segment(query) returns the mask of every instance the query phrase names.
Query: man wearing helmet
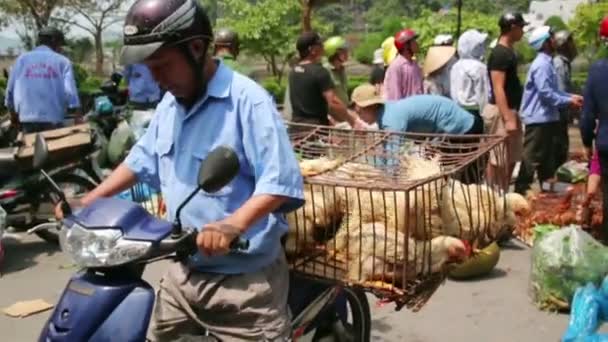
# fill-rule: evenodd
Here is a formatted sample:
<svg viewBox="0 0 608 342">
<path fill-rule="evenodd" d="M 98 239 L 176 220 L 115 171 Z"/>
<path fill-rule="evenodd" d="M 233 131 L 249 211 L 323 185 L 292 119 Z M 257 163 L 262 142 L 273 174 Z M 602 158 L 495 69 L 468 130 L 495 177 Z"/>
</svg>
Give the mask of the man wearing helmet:
<svg viewBox="0 0 608 342">
<path fill-rule="evenodd" d="M 559 89 L 557 76 L 553 63 L 553 55 L 555 51 L 555 40 L 553 32 L 549 26 L 542 26 L 531 32 L 528 42 L 538 53 L 529 70 L 523 96 L 520 112 L 521 119 L 525 125 L 525 132 L 523 158 L 515 186 L 515 191 L 523 195 L 529 190 L 536 172 L 542 189 L 543 182 L 553 178 L 558 166 L 555 159 L 557 146 L 553 143 L 555 136 L 559 134 L 560 116 L 559 109 L 569 106 L 576 108 L 582 107 L 583 101 L 582 97 L 564 92 Z"/>
<path fill-rule="evenodd" d="M 573 87 L 571 81 L 571 62 L 577 57 L 577 50 L 572 35 L 569 31 L 563 30 L 555 33 L 556 54 L 553 60 L 557 75 L 559 90 L 565 92 L 573 92 Z M 556 159 L 557 165 L 561 165 L 568 160 L 569 150 L 569 142 L 568 125 L 570 121 L 572 111 L 568 108 L 560 108 L 560 124 L 559 133 L 555 137 L 555 143 L 558 145 Z"/>
<path fill-rule="evenodd" d="M 125 19 L 122 61 L 127 64 L 143 61 L 150 69 L 154 77 L 168 93 L 163 97 L 146 132 L 130 152 L 125 161 L 98 187 L 80 201 L 87 206 L 97 198 L 115 195 L 139 182 L 145 182 L 161 190 L 166 203 L 168 219 L 173 220 L 178 206 L 197 186 L 197 170 L 210 151 L 220 145 L 227 145 L 237 152 L 240 162 L 240 171 L 231 183 L 216 193 L 200 193 L 183 209 L 182 220 L 185 226 L 196 227 L 200 230 L 196 240 L 199 252 L 186 263 L 173 263 L 161 281 L 149 337 L 155 341 L 175 341 L 182 335 L 201 335 L 205 330 L 222 340 L 284 341 L 290 336 L 290 320 L 287 303 L 289 277 L 288 269 L 280 239 L 288 230 L 283 214 L 303 205 L 303 183 L 298 164 L 282 121 L 269 94 L 252 80 L 233 71 L 211 56 L 209 49 L 213 41 L 213 34 L 209 18 L 196 0 L 139 0 L 132 5 Z M 230 252 L 229 244 L 241 235 L 252 243 L 248 250 L 237 253 Z"/>
<path fill-rule="evenodd" d="M 324 50 L 328 60 L 326 67 L 330 73 L 335 86 L 335 90 L 337 95 L 347 107 L 349 103 L 348 88 L 348 81 L 346 73 L 345 63 L 347 62 L 349 57 L 348 52 L 348 46 L 346 41 L 343 37 L 335 36 L 326 40 L 324 44 Z"/>
<path fill-rule="evenodd" d="M 517 73 L 518 66 L 517 57 L 514 50 L 514 44 L 522 39 L 524 33 L 523 28 L 528 24 L 520 13 L 513 13 L 509 12 L 501 16 L 499 23 L 501 34 L 496 45 L 492 50 L 488 60 L 488 68 L 490 79 L 490 96 L 489 103 L 483 110 L 482 115 L 484 119 L 486 133 L 507 135 L 507 147 L 504 155 L 499 155 L 492 153 L 488 170 L 488 178 L 496 180 L 506 191 L 515 165 L 521 158 L 523 148 L 522 127 L 517 112 L 520 106 L 523 92 L 523 88 Z M 501 172 L 507 166 L 507 173 Z M 505 162 L 508 165 L 499 165 Z"/>
<path fill-rule="evenodd" d="M 321 60 L 324 54 L 324 44 L 319 34 L 315 32 L 305 32 L 298 39 L 296 46 L 301 59 L 291 70 L 288 80 L 289 97 L 291 104 L 292 121 L 320 125 L 330 125 L 329 116 L 336 122 L 347 122 L 351 127 L 362 128 L 366 125 L 354 114 L 348 111 L 347 104 L 340 99 L 334 83 L 328 70 L 323 67 Z"/>
<path fill-rule="evenodd" d="M 251 77 L 251 70 L 250 70 L 237 61 L 238 56 L 240 52 L 240 43 L 238 34 L 232 30 L 227 28 L 221 28 L 215 33 L 214 50 L 214 56 L 221 58 L 224 63 L 232 69 L 245 75 Z"/>
<path fill-rule="evenodd" d="M 62 45 L 64 45 L 64 34 L 54 27 L 45 27 L 40 30 L 38 36 L 39 46 L 33 50 L 25 53 L 18 57 L 13 66 L 8 81 L 5 98 L 5 105 L 10 111 L 12 124 L 21 128 L 23 132 L 29 133 L 42 131 L 61 127 L 65 118 L 66 111 L 78 112 L 80 103 L 71 62 L 64 56 L 60 54 Z"/>
<path fill-rule="evenodd" d="M 406 97 L 423 93 L 423 78 L 421 70 L 414 58 L 419 50 L 417 39 L 418 35 L 411 29 L 405 29 L 396 34 L 394 40 L 394 44 L 397 49 L 399 54 L 390 64 L 386 72 L 384 83 L 384 95 L 387 100 L 399 100 Z"/>
<path fill-rule="evenodd" d="M 592 158 L 594 141 L 596 152 L 599 158 L 601 180 L 602 198 L 608 198 L 608 155 L 608 87 L 606 87 L 606 80 L 608 77 L 608 58 L 604 57 L 593 63 L 590 68 L 587 81 L 584 90 L 584 106 L 580 123 L 580 129 L 583 143 L 590 161 Z M 608 50 L 608 16 L 601 21 L 599 32 L 604 56 Z M 608 243 L 608 201 L 603 199 L 603 213 L 602 236 L 604 243 Z"/>
</svg>

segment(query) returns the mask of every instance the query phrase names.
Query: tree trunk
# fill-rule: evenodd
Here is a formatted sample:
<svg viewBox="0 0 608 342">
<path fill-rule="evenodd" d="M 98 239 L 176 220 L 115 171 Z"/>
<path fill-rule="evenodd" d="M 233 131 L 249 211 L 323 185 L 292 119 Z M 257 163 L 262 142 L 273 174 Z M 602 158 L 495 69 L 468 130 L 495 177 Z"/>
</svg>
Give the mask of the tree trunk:
<svg viewBox="0 0 608 342">
<path fill-rule="evenodd" d="M 276 57 L 273 55 L 271 55 L 270 58 L 270 64 L 273 76 L 276 78 L 278 78 L 279 74 L 279 72 L 276 61 Z"/>
<path fill-rule="evenodd" d="M 310 1 L 311 0 L 303 0 L 302 3 L 302 26 L 303 32 L 308 32 L 312 31 L 312 26 L 311 22 L 312 14 L 313 7 Z"/>
<path fill-rule="evenodd" d="M 104 58 L 103 43 L 102 36 L 102 32 L 101 28 L 98 28 L 95 35 L 94 36 L 96 56 L 96 73 L 98 76 L 102 76 L 103 74 Z"/>
</svg>

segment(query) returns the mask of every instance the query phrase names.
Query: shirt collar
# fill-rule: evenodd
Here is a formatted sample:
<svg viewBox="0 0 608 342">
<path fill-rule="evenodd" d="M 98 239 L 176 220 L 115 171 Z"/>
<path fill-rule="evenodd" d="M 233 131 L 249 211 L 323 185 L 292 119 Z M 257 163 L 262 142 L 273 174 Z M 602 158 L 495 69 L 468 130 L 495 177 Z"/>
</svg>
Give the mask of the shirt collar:
<svg viewBox="0 0 608 342">
<path fill-rule="evenodd" d="M 232 84 L 233 76 L 233 72 L 228 68 L 224 64 L 220 59 L 213 59 L 217 64 L 217 68 L 215 73 L 209 82 L 207 86 L 207 92 L 208 96 L 220 99 L 229 97 Z"/>
<path fill-rule="evenodd" d="M 51 51 L 53 50 L 49 47 L 45 45 L 40 45 L 36 47 L 35 50 L 42 51 Z"/>
</svg>

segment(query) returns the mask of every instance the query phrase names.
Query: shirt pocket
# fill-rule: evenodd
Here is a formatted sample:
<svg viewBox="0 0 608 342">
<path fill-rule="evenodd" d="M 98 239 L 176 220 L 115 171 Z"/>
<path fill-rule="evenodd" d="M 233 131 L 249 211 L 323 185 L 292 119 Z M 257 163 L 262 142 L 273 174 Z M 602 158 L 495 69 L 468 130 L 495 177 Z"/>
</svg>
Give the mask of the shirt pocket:
<svg viewBox="0 0 608 342">
<path fill-rule="evenodd" d="M 204 151 L 195 151 L 191 152 L 193 160 L 193 164 L 195 169 L 195 182 L 198 183 L 198 173 L 203 162 L 206 158 L 210 150 Z M 234 179 L 225 186 L 219 190 L 213 193 L 206 192 L 202 189 L 198 194 L 205 197 L 226 197 L 230 195 L 233 191 L 233 187 Z"/>
<path fill-rule="evenodd" d="M 156 141 L 156 148 L 158 156 L 159 177 L 162 185 L 166 185 L 167 180 L 172 179 L 171 170 L 173 164 L 174 154 L 174 144 L 172 140 L 166 139 L 160 139 Z"/>
</svg>

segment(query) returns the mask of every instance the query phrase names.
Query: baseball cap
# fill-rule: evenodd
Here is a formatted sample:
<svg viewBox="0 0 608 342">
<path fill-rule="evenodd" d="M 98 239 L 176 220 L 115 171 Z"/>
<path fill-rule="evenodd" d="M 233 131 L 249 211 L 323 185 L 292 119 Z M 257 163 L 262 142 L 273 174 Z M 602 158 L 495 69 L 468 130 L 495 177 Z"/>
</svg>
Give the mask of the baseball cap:
<svg viewBox="0 0 608 342">
<path fill-rule="evenodd" d="M 355 87 L 351 97 L 353 102 L 360 107 L 366 107 L 377 104 L 384 104 L 384 100 L 377 91 L 375 86 L 368 83 Z"/>
<path fill-rule="evenodd" d="M 306 32 L 300 35 L 296 43 L 296 48 L 301 54 L 307 52 L 310 47 L 317 45 L 323 45 L 323 41 L 321 37 L 317 32 L 312 31 L 310 32 Z"/>
</svg>

